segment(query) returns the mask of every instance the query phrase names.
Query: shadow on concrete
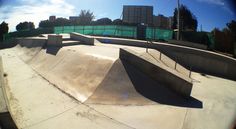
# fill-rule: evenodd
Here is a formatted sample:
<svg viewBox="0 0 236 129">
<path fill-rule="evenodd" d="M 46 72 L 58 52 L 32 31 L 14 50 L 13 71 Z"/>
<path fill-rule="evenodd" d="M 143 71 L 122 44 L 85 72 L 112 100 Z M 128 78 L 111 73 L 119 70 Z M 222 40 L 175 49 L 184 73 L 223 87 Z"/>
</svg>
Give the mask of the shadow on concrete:
<svg viewBox="0 0 236 129">
<path fill-rule="evenodd" d="M 0 129 L 17 129 L 17 127 L 14 122 L 9 112 L 4 112 L 6 113 L 0 113 Z"/>
<path fill-rule="evenodd" d="M 2 42 L 4 41 L 0 41 L 0 49 L 5 49 L 14 47 L 18 44 L 17 43 L 15 39 L 12 39 L 10 40 Z"/>
<path fill-rule="evenodd" d="M 56 46 L 49 46 L 45 48 L 46 50 L 46 52 L 47 54 L 56 55 L 58 52 L 62 47 Z"/>
<path fill-rule="evenodd" d="M 158 103 L 163 104 L 175 106 L 193 108 L 203 108 L 203 106 L 202 102 L 192 97 L 188 98 L 185 98 L 179 95 L 173 91 L 153 80 L 149 77 L 137 69 L 127 62 L 123 60 L 121 61 L 129 77 L 132 82 L 134 87 L 138 93 L 147 98 Z"/>
</svg>

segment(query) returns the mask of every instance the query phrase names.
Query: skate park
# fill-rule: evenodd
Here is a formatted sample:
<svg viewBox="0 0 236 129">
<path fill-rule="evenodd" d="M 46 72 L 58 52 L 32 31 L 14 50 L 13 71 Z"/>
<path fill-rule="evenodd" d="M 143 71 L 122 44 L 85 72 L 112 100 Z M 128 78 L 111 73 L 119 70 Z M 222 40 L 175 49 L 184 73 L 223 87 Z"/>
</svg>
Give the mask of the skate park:
<svg viewBox="0 0 236 129">
<path fill-rule="evenodd" d="M 236 97 L 235 93 L 236 89 L 236 60 L 226 56 L 205 50 L 189 47 L 157 42 L 150 42 L 131 39 L 91 36 L 75 33 L 57 35 L 55 34 L 43 35 L 36 37 L 19 38 L 14 41 L 18 43 L 14 48 L 6 49 L 0 51 L 2 60 L 2 75 L 1 79 L 3 95 L 5 99 L 5 104 L 18 128 L 118 128 L 157 128 L 168 129 L 177 128 L 181 129 L 198 128 L 231 128 L 235 122 L 236 116 Z"/>
</svg>

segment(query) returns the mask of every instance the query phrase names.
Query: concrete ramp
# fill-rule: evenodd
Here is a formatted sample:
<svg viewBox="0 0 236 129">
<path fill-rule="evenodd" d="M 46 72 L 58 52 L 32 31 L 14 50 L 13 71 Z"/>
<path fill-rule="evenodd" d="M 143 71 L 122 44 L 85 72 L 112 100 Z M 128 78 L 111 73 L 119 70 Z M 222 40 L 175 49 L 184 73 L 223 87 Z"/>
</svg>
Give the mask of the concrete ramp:
<svg viewBox="0 0 236 129">
<path fill-rule="evenodd" d="M 26 62 L 28 62 L 30 60 L 40 52 L 42 48 L 46 45 L 47 39 L 43 37 L 31 37 L 29 38 L 18 38 L 17 41 L 18 45 L 16 46 L 17 52 L 16 52 L 19 56 L 20 58 Z"/>
<path fill-rule="evenodd" d="M 54 84 L 59 88 L 72 96 L 82 102 L 84 102 L 88 97 L 92 95 L 94 91 L 101 82 L 105 76 L 112 65 L 114 61 L 106 59 L 99 59 L 95 57 L 81 53 L 73 49 L 68 49 L 62 48 L 59 50 L 54 50 L 58 48 L 50 48 L 51 50 L 44 49 L 39 52 L 29 63 L 34 69 L 46 79 L 50 82 Z M 49 50 L 50 51 L 58 51 L 56 55 L 50 54 Z"/>
<path fill-rule="evenodd" d="M 28 64 L 44 78 L 66 93 L 72 96 L 81 102 L 90 103 L 128 105 L 144 105 L 157 103 L 175 105 L 181 106 L 186 101 L 166 87 L 160 84 L 155 80 L 139 69 L 135 68 L 135 65 L 124 60 L 119 60 L 119 48 L 115 48 L 99 46 L 88 46 L 84 45 L 61 47 L 50 46 L 42 48 L 43 44 L 38 47 L 31 47 L 32 44 L 29 43 L 27 48 L 20 44 L 16 49 L 17 53 L 19 52 L 19 57 Z M 173 102 L 173 98 L 176 98 L 175 102 Z"/>
<path fill-rule="evenodd" d="M 171 69 L 160 63 L 157 63 L 157 61 L 152 59 L 154 58 L 148 54 L 140 54 L 128 49 L 120 49 L 120 58 L 127 61 L 135 67 L 137 68 L 153 79 L 162 84 L 166 86 L 177 93 L 186 97 L 189 97 L 191 93 L 192 87 L 192 83 L 190 78 L 183 74 L 181 74 L 175 70 Z"/>
<path fill-rule="evenodd" d="M 10 109 L 11 115 L 19 128 L 27 128 L 31 129 L 36 128 L 93 128 L 137 128 L 186 129 L 197 128 L 195 129 L 210 128 L 219 129 L 230 128 L 235 119 L 236 88 L 235 86 L 236 82 L 212 76 L 199 74 L 193 72 L 191 78 L 194 79 L 191 96 L 187 99 L 179 95 L 177 91 L 171 89 L 176 79 L 179 79 L 175 85 L 179 88 L 187 85 L 178 85 L 185 81 L 189 82 L 188 72 L 182 72 L 182 69 L 188 71 L 179 65 L 175 65 L 174 61 L 163 55 L 159 61 L 160 53 L 155 50 L 148 49 L 135 47 L 118 45 L 104 44 L 86 45 L 80 44 L 75 46 L 55 47 L 44 47 L 44 43 L 34 44 L 30 41 L 21 42 L 16 48 L 1 50 L 0 53 L 3 58 L 4 71 L 6 74 L 6 94 Z M 123 58 L 120 59 L 119 50 L 126 47 L 132 51 L 123 52 Z"/>
<path fill-rule="evenodd" d="M 187 100 L 171 90 L 169 90 L 166 86 L 162 85 L 155 80 L 151 78 L 135 67 L 127 61 L 118 59 L 114 63 L 111 68 L 108 72 L 103 80 L 94 92 L 92 96 L 89 97 L 87 101 L 84 102 L 87 104 L 94 104 L 117 105 L 138 105 L 142 106 L 144 105 L 163 104 L 184 107 L 196 107 L 196 103 L 201 103 L 197 99 L 191 98 Z"/>
</svg>

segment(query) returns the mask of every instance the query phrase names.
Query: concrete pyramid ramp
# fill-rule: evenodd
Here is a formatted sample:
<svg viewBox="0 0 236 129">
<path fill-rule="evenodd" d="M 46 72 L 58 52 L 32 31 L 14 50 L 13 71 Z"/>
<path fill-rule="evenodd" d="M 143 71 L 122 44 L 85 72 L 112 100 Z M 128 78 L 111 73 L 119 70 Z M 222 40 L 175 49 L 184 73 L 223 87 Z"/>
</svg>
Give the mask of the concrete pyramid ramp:
<svg viewBox="0 0 236 129">
<path fill-rule="evenodd" d="M 185 106 L 189 107 L 193 106 L 189 103 L 182 97 L 170 90 L 166 87 L 160 84 L 156 81 L 152 79 L 128 62 L 124 60 L 117 59 L 114 63 L 111 68 L 106 75 L 106 76 L 96 89 L 93 94 L 85 103 L 90 104 L 96 104 L 119 105 L 150 105 L 160 103 L 158 104 L 163 104 L 179 106 Z M 190 98 L 194 103 L 198 103 L 200 101 Z"/>
</svg>

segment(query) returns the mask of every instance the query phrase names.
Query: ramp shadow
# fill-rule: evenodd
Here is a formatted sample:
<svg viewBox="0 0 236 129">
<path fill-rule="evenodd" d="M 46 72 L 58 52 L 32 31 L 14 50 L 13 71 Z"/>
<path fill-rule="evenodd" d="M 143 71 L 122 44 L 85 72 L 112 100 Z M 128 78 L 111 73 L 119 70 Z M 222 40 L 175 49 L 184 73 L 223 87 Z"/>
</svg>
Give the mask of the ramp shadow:
<svg viewBox="0 0 236 129">
<path fill-rule="evenodd" d="M 185 98 L 181 96 L 164 86 L 153 80 L 149 77 L 143 73 L 127 62 L 123 60 L 121 60 L 122 63 L 134 87 L 138 93 L 147 98 L 158 103 L 163 104 L 175 106 L 193 108 L 203 108 L 203 106 L 202 102 L 192 97 L 188 98 Z"/>
<path fill-rule="evenodd" d="M 61 48 L 62 47 L 57 46 L 53 47 L 54 46 L 49 46 L 45 48 L 46 50 L 46 52 L 47 54 L 56 55 Z"/>
</svg>

